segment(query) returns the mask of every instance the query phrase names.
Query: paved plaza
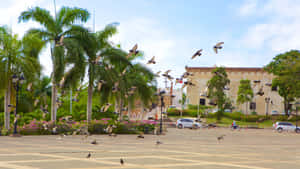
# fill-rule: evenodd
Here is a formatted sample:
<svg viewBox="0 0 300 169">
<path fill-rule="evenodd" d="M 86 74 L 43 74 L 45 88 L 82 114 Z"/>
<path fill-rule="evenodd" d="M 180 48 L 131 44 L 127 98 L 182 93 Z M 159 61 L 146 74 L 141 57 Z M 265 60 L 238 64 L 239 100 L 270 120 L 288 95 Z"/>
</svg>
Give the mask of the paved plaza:
<svg viewBox="0 0 300 169">
<path fill-rule="evenodd" d="M 219 128 L 217 129 L 201 129 L 197 130 L 183 129 L 168 129 L 167 134 L 162 136 L 146 135 L 144 139 L 137 139 L 135 135 L 119 135 L 116 137 L 110 137 L 106 135 L 96 135 L 90 136 L 87 140 L 83 140 L 83 136 L 67 136 L 60 140 L 58 136 L 25 136 L 18 138 L 0 136 L 0 169 L 6 169 L 17 168 L 24 169 L 57 169 L 64 168 L 107 169 L 111 168 L 142 169 L 245 169 L 280 169 L 284 168 L 293 169 L 300 169 L 300 134 L 290 133 L 277 133 L 272 130 L 262 130 L 244 129 L 240 131 L 232 131 L 229 129 Z M 217 136 L 226 135 L 220 143 L 217 140 Z M 99 145 L 93 145 L 89 143 L 95 139 L 98 141 Z M 120 158 L 124 159 L 125 164 L 120 166 Z M 156 145 L 157 139 L 164 143 L 160 145 Z M 86 158 L 88 152 L 91 152 L 91 158 Z"/>
</svg>

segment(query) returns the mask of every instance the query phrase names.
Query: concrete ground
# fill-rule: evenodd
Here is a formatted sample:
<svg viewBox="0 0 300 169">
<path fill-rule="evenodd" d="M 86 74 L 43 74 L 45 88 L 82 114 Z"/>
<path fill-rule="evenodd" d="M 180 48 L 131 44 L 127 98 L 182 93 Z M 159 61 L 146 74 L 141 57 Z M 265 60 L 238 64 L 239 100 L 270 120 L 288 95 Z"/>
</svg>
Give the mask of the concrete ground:
<svg viewBox="0 0 300 169">
<path fill-rule="evenodd" d="M 197 130 L 183 129 L 168 129 L 167 134 L 162 136 L 146 135 L 144 139 L 137 139 L 135 135 L 119 135 L 114 138 L 104 135 L 97 135 L 91 136 L 86 140 L 82 140 L 83 136 L 67 136 L 61 140 L 58 136 L 25 136 L 18 138 L 0 136 L 0 169 L 34 169 L 39 168 L 43 169 L 80 168 L 89 168 L 106 169 L 110 168 L 145 169 L 231 169 L 280 169 L 284 168 L 293 169 L 300 169 L 300 134 L 290 133 L 277 133 L 271 130 L 254 129 L 244 129 L 240 131 L 232 131 L 229 129 L 220 128 L 218 129 L 201 129 Z M 216 137 L 225 134 L 224 139 L 218 142 Z M 93 145 L 89 143 L 95 139 L 98 141 L 99 145 Z M 124 159 L 125 165 L 120 165 L 120 158 Z M 164 143 L 160 145 L 155 144 L 158 139 Z M 91 158 L 86 158 L 88 152 L 91 152 Z"/>
</svg>

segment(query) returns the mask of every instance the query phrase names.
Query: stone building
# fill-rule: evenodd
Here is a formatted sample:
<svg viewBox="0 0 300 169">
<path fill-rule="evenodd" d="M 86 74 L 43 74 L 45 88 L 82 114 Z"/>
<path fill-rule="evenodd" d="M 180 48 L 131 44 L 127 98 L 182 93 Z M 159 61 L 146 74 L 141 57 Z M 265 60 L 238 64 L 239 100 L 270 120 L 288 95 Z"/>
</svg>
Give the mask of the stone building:
<svg viewBox="0 0 300 169">
<path fill-rule="evenodd" d="M 268 114 L 275 113 L 273 112 L 284 113 L 283 99 L 278 93 L 276 88 L 272 88 L 270 85 L 272 81 L 273 75 L 266 72 L 261 68 L 239 67 L 224 67 L 227 73 L 230 80 L 229 90 L 225 90 L 225 92 L 232 102 L 235 108 L 236 109 L 232 111 L 239 111 L 246 112 L 246 104 L 238 105 L 236 103 L 238 89 L 241 79 L 247 79 L 251 81 L 251 85 L 254 93 L 254 97 L 249 105 L 248 110 L 249 113 L 253 111 L 257 112 L 258 114 L 263 115 L 268 111 Z M 207 81 L 210 80 L 213 75 L 211 72 L 215 67 L 186 67 L 186 71 L 191 72 L 195 75 L 190 76 L 190 80 L 196 85 L 194 86 L 187 86 L 187 100 L 188 104 L 192 104 L 196 105 L 200 103 L 205 105 L 209 105 L 210 100 L 205 96 L 207 91 Z M 255 94 L 263 87 L 264 95 L 262 96 Z M 269 98 L 269 104 L 267 104 L 266 98 Z"/>
</svg>

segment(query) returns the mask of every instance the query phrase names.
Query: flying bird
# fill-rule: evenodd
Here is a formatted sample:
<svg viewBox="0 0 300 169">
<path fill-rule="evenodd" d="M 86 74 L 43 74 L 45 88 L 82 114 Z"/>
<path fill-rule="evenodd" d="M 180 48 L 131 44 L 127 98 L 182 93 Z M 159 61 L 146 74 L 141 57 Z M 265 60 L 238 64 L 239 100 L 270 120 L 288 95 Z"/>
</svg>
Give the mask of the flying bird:
<svg viewBox="0 0 300 169">
<path fill-rule="evenodd" d="M 59 86 L 62 87 L 63 87 L 65 80 L 64 76 L 59 83 Z"/>
<path fill-rule="evenodd" d="M 131 57 L 133 54 L 135 55 L 139 53 L 138 49 L 137 51 L 138 46 L 136 43 L 133 48 L 130 50 L 129 51 L 129 55 L 128 53 L 127 58 Z"/>
<path fill-rule="evenodd" d="M 71 100 L 77 102 L 80 100 L 78 99 L 77 98 L 79 93 L 75 93 L 75 95 L 73 99 Z"/>
<path fill-rule="evenodd" d="M 156 64 L 155 57 L 154 55 L 147 63 L 148 64 Z"/>
<path fill-rule="evenodd" d="M 224 48 L 221 46 L 225 43 L 224 42 L 220 42 L 216 44 L 213 48 L 216 54 L 217 52 L 218 54 L 218 50 Z"/>
<path fill-rule="evenodd" d="M 194 74 L 190 72 L 184 72 L 184 74 L 180 77 L 185 78 L 187 78 L 189 76 L 193 76 Z"/>
<path fill-rule="evenodd" d="M 155 76 L 160 77 L 160 75 L 161 71 L 158 71 L 155 75 Z"/>
<path fill-rule="evenodd" d="M 89 152 L 87 156 L 86 157 L 86 158 L 90 158 L 91 157 L 91 153 Z"/>
<path fill-rule="evenodd" d="M 36 99 L 34 102 L 34 106 L 37 106 L 38 102 L 39 104 L 39 99 Z"/>
<path fill-rule="evenodd" d="M 103 107 L 102 105 L 101 112 L 106 112 L 111 105 L 110 103 L 106 103 Z"/>
<path fill-rule="evenodd" d="M 63 35 L 61 36 L 60 36 L 59 40 L 56 44 L 55 46 L 63 46 L 64 35 Z"/>
<path fill-rule="evenodd" d="M 257 93 L 256 94 L 260 96 L 263 96 L 264 95 L 263 86 L 261 86 L 261 87 Z"/>
<path fill-rule="evenodd" d="M 112 92 L 114 93 L 118 91 L 119 90 L 118 85 L 119 87 L 119 82 L 116 82 L 112 88 Z"/>
<path fill-rule="evenodd" d="M 98 82 L 97 89 L 99 92 L 101 90 L 102 84 L 103 84 L 107 82 L 103 80 L 99 80 Z"/>
<path fill-rule="evenodd" d="M 31 91 L 32 87 L 33 84 L 31 83 L 29 83 L 26 90 L 29 91 Z"/>
<path fill-rule="evenodd" d="M 203 55 L 200 53 L 204 50 L 201 49 L 199 50 L 193 55 L 191 59 L 193 59 L 198 56 L 199 56 Z"/>
</svg>

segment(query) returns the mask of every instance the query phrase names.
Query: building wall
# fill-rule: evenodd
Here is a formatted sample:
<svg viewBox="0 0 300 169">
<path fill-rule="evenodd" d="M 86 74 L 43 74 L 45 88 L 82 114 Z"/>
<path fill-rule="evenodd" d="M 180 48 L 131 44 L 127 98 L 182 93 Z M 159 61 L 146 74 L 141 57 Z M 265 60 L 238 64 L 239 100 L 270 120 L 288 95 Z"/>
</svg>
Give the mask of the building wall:
<svg viewBox="0 0 300 169">
<path fill-rule="evenodd" d="M 272 91 L 270 87 L 264 84 L 272 82 L 272 75 L 266 72 L 261 68 L 225 68 L 226 71 L 230 80 L 230 84 L 229 86 L 230 90 L 225 92 L 233 102 L 236 109 L 235 111 L 239 111 L 246 112 L 246 104 L 238 105 L 236 103 L 237 95 L 240 79 L 247 79 L 251 80 L 251 84 L 253 91 L 255 95 L 252 101 L 256 103 L 256 109 L 255 111 L 259 114 L 264 115 L 266 112 L 266 107 L 265 98 L 269 96 L 273 104 L 269 103 L 269 113 L 274 110 L 278 111 L 280 113 L 284 111 L 283 104 L 283 99 L 278 95 L 277 91 Z M 189 104 L 198 104 L 200 98 L 205 98 L 207 106 L 210 100 L 203 96 L 200 96 L 200 93 L 204 94 L 207 87 L 207 81 L 210 80 L 213 75 L 211 72 L 215 67 L 188 67 L 185 69 L 189 72 L 193 72 L 194 76 L 190 76 L 190 80 L 197 86 L 187 86 L 187 97 Z M 256 95 L 259 89 L 263 85 L 264 96 Z M 261 83 L 255 86 L 253 82 L 255 80 L 260 80 Z M 248 105 L 248 113 L 251 112 L 249 104 Z"/>
</svg>

